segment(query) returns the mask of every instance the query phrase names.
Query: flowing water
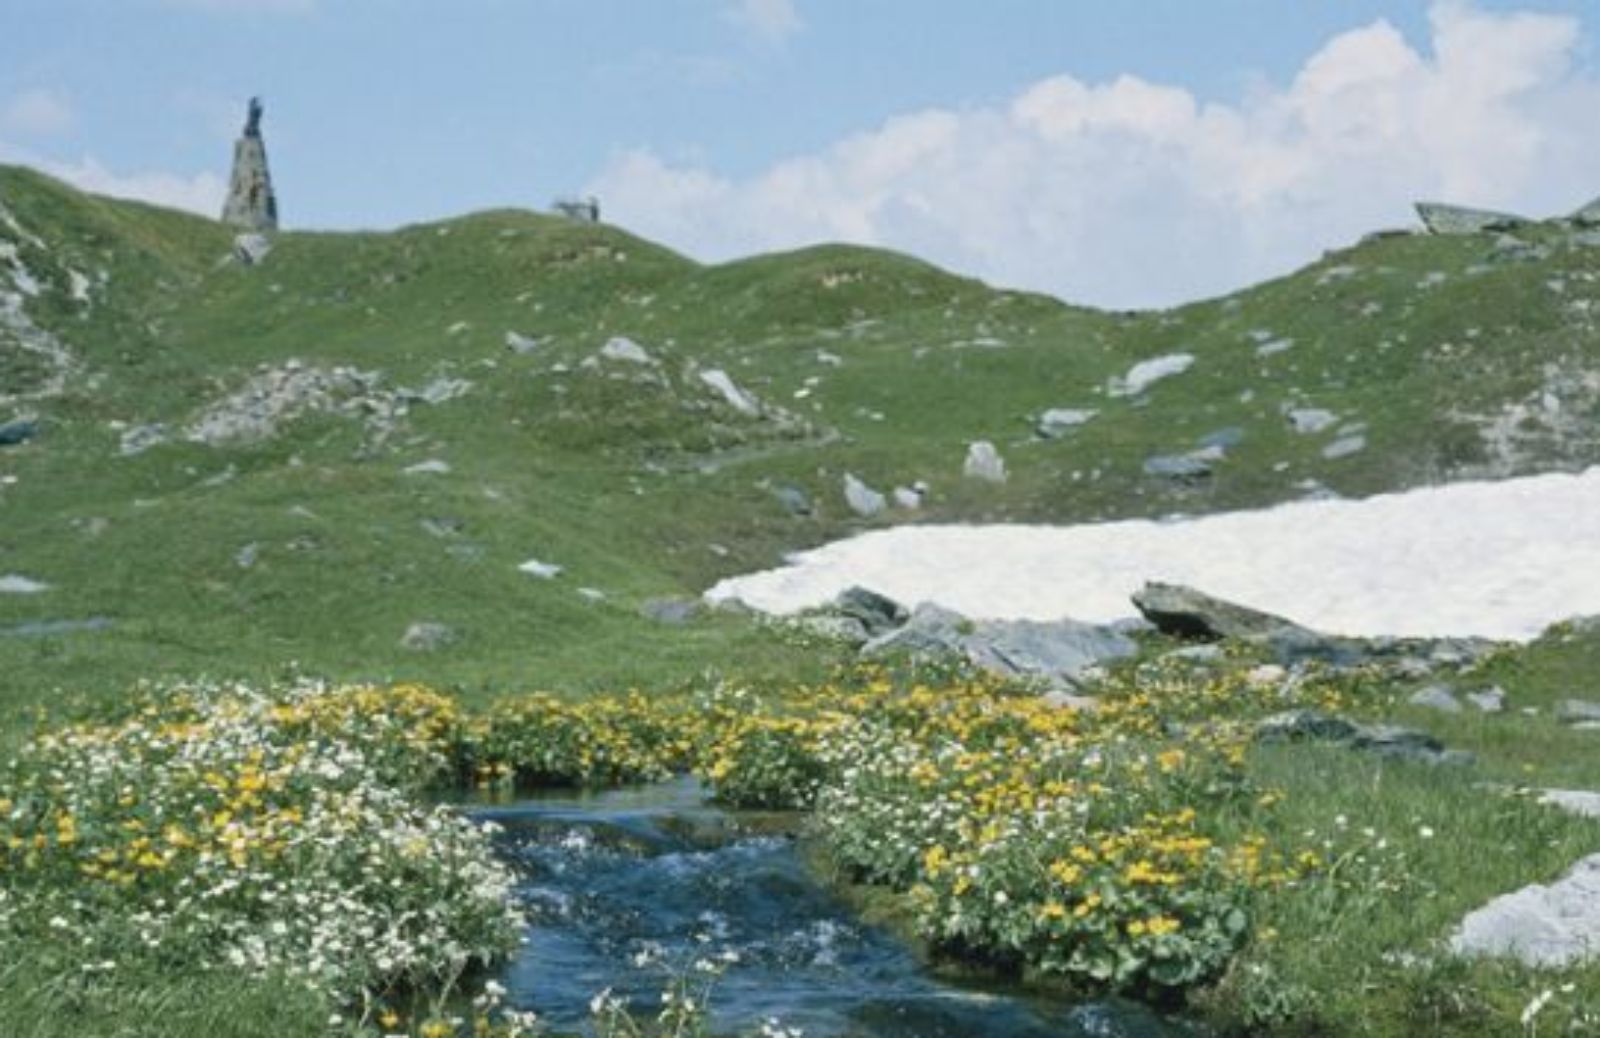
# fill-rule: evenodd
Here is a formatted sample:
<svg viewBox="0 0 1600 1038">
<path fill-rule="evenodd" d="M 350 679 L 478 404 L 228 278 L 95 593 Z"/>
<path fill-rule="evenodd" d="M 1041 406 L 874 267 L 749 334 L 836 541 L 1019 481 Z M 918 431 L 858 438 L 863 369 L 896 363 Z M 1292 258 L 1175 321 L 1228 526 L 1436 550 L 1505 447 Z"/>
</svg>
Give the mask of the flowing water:
<svg viewBox="0 0 1600 1038">
<path fill-rule="evenodd" d="M 644 1014 L 654 1014 L 671 971 L 694 973 L 694 961 L 730 959 L 710 994 L 716 1033 L 751 1034 L 772 1017 L 812 1038 L 847 1035 L 869 1038 L 1166 1038 L 1192 1032 L 1125 1003 L 1072 1004 L 1023 994 L 958 986 L 932 976 L 905 945 L 881 929 L 863 923 L 808 874 L 790 839 L 748 823 L 752 818 L 712 808 L 692 780 L 588 796 L 548 796 L 472 811 L 503 826 L 501 849 L 522 875 L 519 893 L 530 920 L 527 943 L 504 977 L 511 1004 L 536 1011 L 555 1030 L 584 1031 L 594 995 L 608 988 Z"/>
</svg>

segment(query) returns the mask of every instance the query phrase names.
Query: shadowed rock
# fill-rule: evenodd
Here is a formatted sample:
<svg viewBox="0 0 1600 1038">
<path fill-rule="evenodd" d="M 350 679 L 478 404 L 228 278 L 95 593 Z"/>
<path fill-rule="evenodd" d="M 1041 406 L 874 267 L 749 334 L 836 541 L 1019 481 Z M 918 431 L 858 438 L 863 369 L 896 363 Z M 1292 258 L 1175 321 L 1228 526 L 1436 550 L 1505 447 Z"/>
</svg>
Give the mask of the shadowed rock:
<svg viewBox="0 0 1600 1038">
<path fill-rule="evenodd" d="M 1535 884 L 1501 896 L 1466 916 L 1450 941 L 1451 950 L 1462 956 L 1507 956 L 1533 967 L 1563 967 L 1600 952 L 1600 853 L 1581 859 L 1569 872 L 1550 885 Z"/>
<path fill-rule="evenodd" d="M 1047 622 L 1014 620 L 972 620 L 940 606 L 925 603 L 917 607 L 905 625 L 871 641 L 861 651 L 867 657 L 905 653 L 915 657 L 935 657 L 954 654 L 979 667 L 1003 675 L 1036 678 L 1051 682 L 1076 683 L 1086 669 L 1101 662 L 1133 655 L 1138 649 L 1134 642 L 1118 630 L 1067 619 Z"/>
</svg>

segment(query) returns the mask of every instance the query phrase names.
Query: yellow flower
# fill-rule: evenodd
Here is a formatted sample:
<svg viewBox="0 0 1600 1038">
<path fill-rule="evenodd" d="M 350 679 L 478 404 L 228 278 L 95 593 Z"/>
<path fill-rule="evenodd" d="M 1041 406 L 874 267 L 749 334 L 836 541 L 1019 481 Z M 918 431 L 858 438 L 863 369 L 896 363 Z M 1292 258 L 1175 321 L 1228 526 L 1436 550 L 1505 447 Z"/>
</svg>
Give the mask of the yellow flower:
<svg viewBox="0 0 1600 1038">
<path fill-rule="evenodd" d="M 1160 936 L 1176 932 L 1182 926 L 1177 919 L 1163 916 L 1155 916 L 1146 921 L 1145 926 L 1148 932 L 1153 936 Z"/>
<path fill-rule="evenodd" d="M 1066 908 L 1058 901 L 1052 900 L 1044 904 L 1041 908 L 1039 913 L 1042 918 L 1049 919 L 1063 919 L 1066 915 Z"/>
<path fill-rule="evenodd" d="M 391 1031 L 398 1027 L 401 1021 L 401 1017 L 391 1009 L 381 1012 L 379 1019 L 379 1023 L 386 1030 Z"/>
</svg>

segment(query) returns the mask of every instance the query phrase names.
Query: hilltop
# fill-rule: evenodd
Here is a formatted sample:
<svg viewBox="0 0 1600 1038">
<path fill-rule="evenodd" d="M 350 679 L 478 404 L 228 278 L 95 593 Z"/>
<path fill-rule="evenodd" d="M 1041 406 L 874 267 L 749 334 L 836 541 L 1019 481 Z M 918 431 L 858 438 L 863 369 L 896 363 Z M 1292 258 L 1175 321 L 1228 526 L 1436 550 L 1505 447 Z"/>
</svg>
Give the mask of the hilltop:
<svg viewBox="0 0 1600 1038">
<path fill-rule="evenodd" d="M 261 674 L 289 664 L 345 677 L 413 677 L 471 688 L 665 681 L 715 666 L 795 667 L 801 655 L 780 636 L 737 616 L 706 614 L 679 625 L 641 615 L 664 599 L 692 599 L 713 582 L 862 527 L 925 520 L 1071 522 L 1221 511 L 1329 494 L 1356 496 L 1450 481 L 1576 469 L 1600 461 L 1600 235 L 1554 223 L 1466 236 L 1375 236 L 1282 279 L 1170 311 L 1113 314 L 992 287 L 886 251 L 832 245 L 706 267 L 617 228 L 497 210 L 385 233 L 279 233 L 265 256 L 241 253 L 228 227 L 189 215 L 87 195 L 27 169 L 0 166 L 0 426 L 19 442 L 0 447 L 0 574 L 22 591 L 0 594 L 0 700 L 15 708 L 50 701 L 54 687 L 102 686 L 165 673 Z M 926 483 L 919 505 L 858 516 L 842 493 L 847 473 L 882 493 Z M 970 443 L 990 441 L 1004 460 L 1004 482 L 962 475 Z"/>
</svg>

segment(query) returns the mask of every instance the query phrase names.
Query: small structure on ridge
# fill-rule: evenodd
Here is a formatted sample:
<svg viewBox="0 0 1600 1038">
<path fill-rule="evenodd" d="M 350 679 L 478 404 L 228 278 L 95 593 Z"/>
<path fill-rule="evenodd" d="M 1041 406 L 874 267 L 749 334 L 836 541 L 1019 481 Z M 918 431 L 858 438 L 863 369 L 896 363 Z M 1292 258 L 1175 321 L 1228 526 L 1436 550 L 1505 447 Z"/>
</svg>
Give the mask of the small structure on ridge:
<svg viewBox="0 0 1600 1038">
<path fill-rule="evenodd" d="M 259 98 L 250 98 L 246 122 L 242 134 L 235 144 L 233 164 L 228 194 L 221 216 L 223 222 L 256 233 L 275 231 L 278 227 L 278 209 L 272 186 L 260 125 L 263 109 Z"/>
</svg>

